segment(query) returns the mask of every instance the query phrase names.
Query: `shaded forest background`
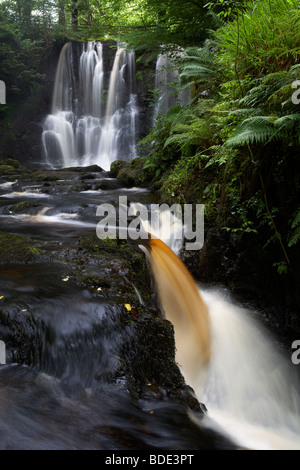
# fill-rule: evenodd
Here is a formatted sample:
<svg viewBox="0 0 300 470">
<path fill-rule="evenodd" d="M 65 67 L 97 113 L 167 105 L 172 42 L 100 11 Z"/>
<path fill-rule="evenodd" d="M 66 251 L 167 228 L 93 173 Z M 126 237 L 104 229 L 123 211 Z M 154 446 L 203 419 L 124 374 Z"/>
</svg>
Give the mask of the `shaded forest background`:
<svg viewBox="0 0 300 470">
<path fill-rule="evenodd" d="M 299 300 L 300 190 L 299 158 L 300 142 L 300 8 L 298 0 L 261 0 L 257 1 L 145 0 L 71 0 L 17 0 L 0 2 L 0 77 L 7 85 L 7 104 L 0 106 L 0 160 L 8 158 L 22 159 L 25 146 L 38 148 L 40 135 L 39 123 L 50 105 L 49 86 L 53 82 L 59 50 L 66 41 L 119 41 L 136 50 L 139 61 L 146 65 L 155 59 L 160 52 L 168 52 L 180 75 L 170 86 L 175 96 L 188 87 L 191 93 L 191 104 L 185 108 L 175 104 L 166 114 L 159 115 L 149 134 L 138 143 L 143 169 L 139 182 L 155 189 L 166 203 L 205 203 L 206 217 L 206 246 L 202 252 L 185 258 L 189 267 L 199 280 L 225 283 L 235 292 L 255 302 L 258 307 L 267 305 L 274 319 L 285 329 L 300 330 Z M 35 140 L 28 141 L 29 126 L 36 126 Z M 157 93 L 153 90 L 153 106 Z"/>
</svg>

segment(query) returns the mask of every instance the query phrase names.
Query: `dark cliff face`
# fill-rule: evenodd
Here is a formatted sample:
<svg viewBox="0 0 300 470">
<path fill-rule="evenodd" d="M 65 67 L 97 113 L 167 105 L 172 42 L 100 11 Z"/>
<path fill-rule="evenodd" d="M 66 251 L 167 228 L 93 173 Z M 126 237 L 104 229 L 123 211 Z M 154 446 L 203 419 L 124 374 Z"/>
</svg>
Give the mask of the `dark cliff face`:
<svg viewBox="0 0 300 470">
<path fill-rule="evenodd" d="M 43 123 L 47 115 L 51 112 L 52 98 L 55 80 L 56 71 L 60 53 L 65 43 L 63 42 L 55 42 L 49 50 L 45 50 L 45 54 L 41 60 L 40 69 L 41 78 L 38 87 L 33 91 L 31 96 L 24 97 L 24 102 L 20 104 L 10 119 L 2 122 L 0 116 L 0 134 L 1 138 L 0 159 L 11 158 L 17 159 L 20 163 L 30 165 L 40 165 L 43 160 L 43 152 L 42 141 Z M 147 134 L 152 124 L 153 103 L 151 90 L 155 88 L 155 61 L 148 64 L 144 60 L 137 64 L 137 78 L 136 83 L 137 89 L 139 113 L 138 120 L 137 139 L 142 138 Z M 116 44 L 112 42 L 108 42 L 104 44 L 104 58 L 105 80 L 108 84 L 110 73 L 112 68 L 116 50 Z M 73 42 L 74 58 L 74 68 L 77 69 L 76 64 L 79 60 L 82 49 L 82 43 L 78 42 Z"/>
<path fill-rule="evenodd" d="M 17 159 L 23 164 L 41 161 L 41 146 L 42 124 L 44 117 L 51 108 L 53 86 L 55 79 L 56 68 L 58 59 L 63 43 L 58 42 L 53 44 L 50 50 L 45 50 L 45 54 L 41 60 L 40 68 L 39 72 L 41 75 L 37 88 L 32 92 L 31 96 L 23 97 L 23 101 L 19 105 L 13 112 L 12 116 L 7 120 L 0 122 L 1 144 L 0 155 L 1 159 L 9 157 Z M 10 102 L 8 101 L 6 106 L 10 107 Z"/>
</svg>

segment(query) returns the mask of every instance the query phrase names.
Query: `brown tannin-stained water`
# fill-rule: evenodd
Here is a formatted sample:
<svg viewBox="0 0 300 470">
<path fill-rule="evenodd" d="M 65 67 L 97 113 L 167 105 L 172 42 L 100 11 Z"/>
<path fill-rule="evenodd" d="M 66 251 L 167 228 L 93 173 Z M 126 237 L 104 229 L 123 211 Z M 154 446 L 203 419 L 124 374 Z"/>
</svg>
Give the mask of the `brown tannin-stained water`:
<svg viewBox="0 0 300 470">
<path fill-rule="evenodd" d="M 177 360 L 184 371 L 188 384 L 194 373 L 194 363 L 196 362 L 197 371 L 200 365 L 204 368 L 208 364 L 211 354 L 211 341 L 210 320 L 207 307 L 193 278 L 183 263 L 165 243 L 158 239 L 152 238 L 149 243 L 150 247 L 148 255 L 163 309 L 166 313 L 168 319 L 174 325 L 177 350 Z"/>
</svg>

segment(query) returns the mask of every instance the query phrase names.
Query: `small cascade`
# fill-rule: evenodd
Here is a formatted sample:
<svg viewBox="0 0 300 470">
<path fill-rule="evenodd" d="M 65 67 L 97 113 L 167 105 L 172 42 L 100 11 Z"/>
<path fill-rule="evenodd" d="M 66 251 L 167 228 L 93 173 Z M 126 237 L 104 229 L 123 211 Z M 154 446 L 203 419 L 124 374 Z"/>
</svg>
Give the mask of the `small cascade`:
<svg viewBox="0 0 300 470">
<path fill-rule="evenodd" d="M 53 96 L 52 110 L 45 120 L 43 128 L 42 140 L 46 164 L 51 168 L 64 168 L 74 166 L 87 166 L 96 164 L 108 171 L 113 160 L 129 160 L 137 155 L 135 145 L 138 113 L 135 80 L 135 52 L 127 52 L 123 47 L 118 47 L 111 73 L 105 69 L 105 51 L 102 43 L 89 42 L 84 44 L 79 60 L 76 60 L 75 47 L 72 43 L 67 43 L 62 50 L 58 63 Z"/>
<path fill-rule="evenodd" d="M 189 89 L 179 91 L 175 89 L 179 73 L 169 52 L 158 55 L 156 64 L 155 87 L 158 92 L 158 96 L 154 116 L 154 121 L 159 114 L 166 114 L 170 108 L 179 103 L 183 107 L 187 106 L 190 100 L 190 93 Z M 182 51 L 177 54 L 182 55 Z"/>
<path fill-rule="evenodd" d="M 152 237 L 149 243 L 144 248 L 152 270 L 159 299 L 166 317 L 174 326 L 176 346 L 176 359 L 187 382 L 193 389 L 197 398 L 206 405 L 211 428 L 220 429 L 229 434 L 241 447 L 264 450 L 300 450 L 300 413 L 299 376 L 293 368 L 291 360 L 279 346 L 272 335 L 251 311 L 238 305 L 220 289 L 208 290 L 198 286 L 185 266 L 174 252 L 178 252 L 178 244 L 168 235 L 167 230 L 184 230 L 179 221 L 170 214 L 164 213 L 160 220 L 167 227 L 166 231 L 160 229 L 159 233 L 164 241 L 157 238 L 158 234 L 156 226 L 145 226 Z"/>
</svg>

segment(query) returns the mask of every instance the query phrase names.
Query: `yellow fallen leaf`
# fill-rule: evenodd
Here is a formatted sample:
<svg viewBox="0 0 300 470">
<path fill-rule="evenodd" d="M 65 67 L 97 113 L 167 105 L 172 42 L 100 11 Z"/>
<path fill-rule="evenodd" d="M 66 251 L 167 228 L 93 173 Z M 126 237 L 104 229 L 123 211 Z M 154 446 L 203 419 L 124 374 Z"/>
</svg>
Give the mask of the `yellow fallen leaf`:
<svg viewBox="0 0 300 470">
<path fill-rule="evenodd" d="M 132 308 L 130 304 L 124 304 L 125 308 L 130 312 L 131 312 Z"/>
<path fill-rule="evenodd" d="M 0 296 L 0 300 L 2 300 L 4 297 L 5 296 Z"/>
</svg>

